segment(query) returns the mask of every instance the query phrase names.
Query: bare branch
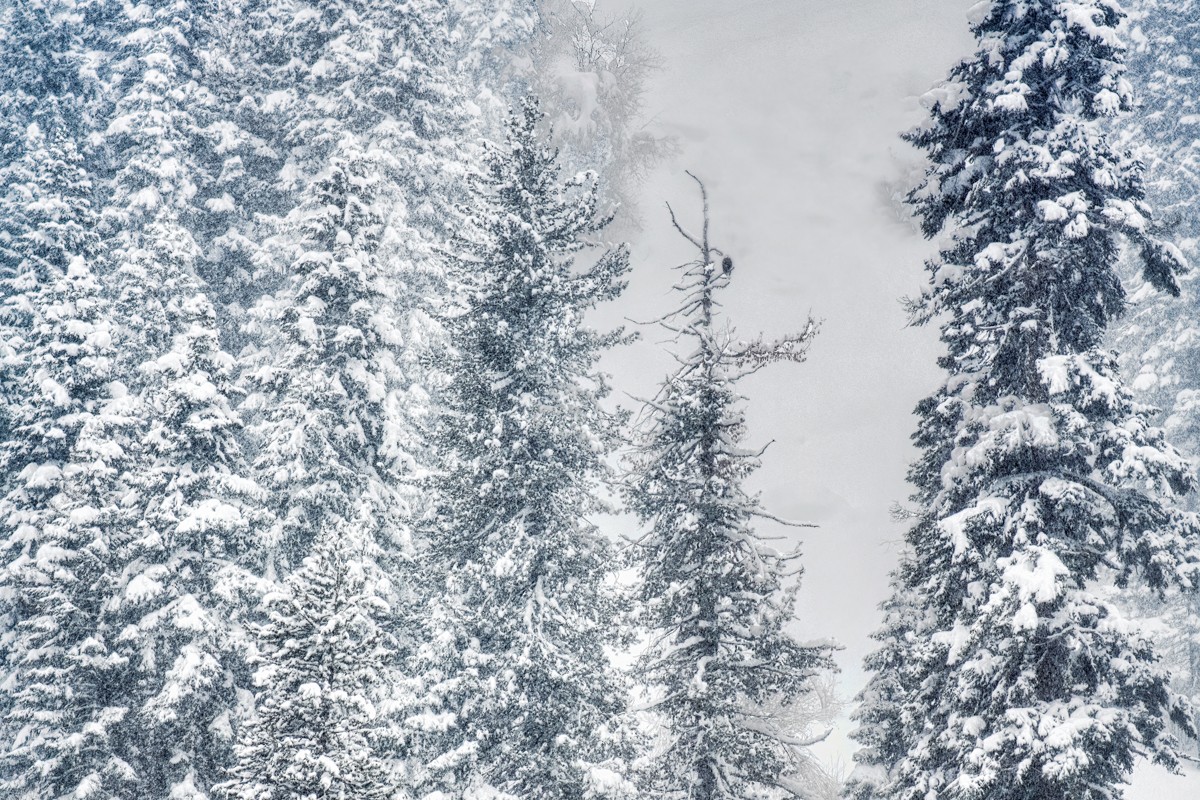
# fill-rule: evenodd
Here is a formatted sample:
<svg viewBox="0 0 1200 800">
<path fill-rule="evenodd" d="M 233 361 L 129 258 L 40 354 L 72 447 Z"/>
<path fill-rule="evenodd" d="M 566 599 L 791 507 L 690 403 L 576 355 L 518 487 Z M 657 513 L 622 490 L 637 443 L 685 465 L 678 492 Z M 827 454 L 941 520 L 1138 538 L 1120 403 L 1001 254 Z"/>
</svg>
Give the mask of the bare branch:
<svg viewBox="0 0 1200 800">
<path fill-rule="evenodd" d="M 771 364 L 782 361 L 789 361 L 795 363 L 803 363 L 807 357 L 808 350 L 819 329 L 819 322 L 810 318 L 805 327 L 800 333 L 786 335 L 773 341 L 764 341 L 761 337 L 743 345 L 737 350 L 732 350 L 727 353 L 728 360 L 745 373 L 751 373 Z"/>
<path fill-rule="evenodd" d="M 788 527 L 801 528 L 817 528 L 820 526 L 816 523 L 789 520 L 781 518 L 759 509 L 754 509 L 749 512 L 754 516 L 759 517 L 773 521 Z"/>
<path fill-rule="evenodd" d="M 709 261 L 708 255 L 710 251 L 709 242 L 709 222 L 710 218 L 708 197 L 705 185 L 698 177 L 689 170 L 685 170 L 685 173 L 691 177 L 698 185 L 701 193 L 703 206 L 703 244 L 699 245 L 704 253 L 705 261 Z"/>
<path fill-rule="evenodd" d="M 677 219 L 674 211 L 669 202 L 664 203 L 669 211 L 672 223 L 676 230 L 684 237 L 695 246 L 703 251 L 704 248 L 703 244 L 681 226 Z M 707 228 L 707 223 L 705 227 Z"/>
</svg>

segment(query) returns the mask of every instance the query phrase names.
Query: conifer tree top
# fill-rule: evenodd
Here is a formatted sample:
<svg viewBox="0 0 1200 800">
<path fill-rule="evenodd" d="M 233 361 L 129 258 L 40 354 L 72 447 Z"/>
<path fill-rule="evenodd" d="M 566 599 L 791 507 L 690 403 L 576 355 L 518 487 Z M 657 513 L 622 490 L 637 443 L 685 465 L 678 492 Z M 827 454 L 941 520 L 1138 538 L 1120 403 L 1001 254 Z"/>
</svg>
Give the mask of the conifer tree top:
<svg viewBox="0 0 1200 800">
<path fill-rule="evenodd" d="M 623 745 L 611 726 L 624 701 L 624 687 L 607 654 L 618 646 L 618 599 L 609 576 L 616 562 L 611 546 L 590 517 L 600 507 L 598 485 L 617 436 L 614 416 L 600 406 L 609 386 L 596 361 L 621 335 L 599 332 L 586 325 L 586 311 L 620 295 L 629 266 L 627 248 L 598 246 L 594 240 L 606 221 L 597 211 L 597 187 L 590 173 L 563 179 L 554 152 L 539 140 L 537 102 L 530 97 L 513 111 L 505 144 L 489 146 L 462 210 L 465 224 L 453 244 L 455 275 L 463 287 L 460 308 L 446 320 L 449 350 L 443 361 L 447 375 L 432 437 L 443 467 L 433 482 L 437 503 L 429 554 L 437 589 L 427 623 L 428 643 L 420 655 L 422 679 L 428 686 L 425 741 L 427 781 L 454 797 L 502 795 L 544 800 L 584 800 L 604 777 L 622 773 Z"/>
<path fill-rule="evenodd" d="M 761 451 L 744 448 L 746 425 L 738 382 L 775 361 L 803 362 L 818 325 L 810 318 L 799 333 L 772 340 L 739 341 L 731 326 L 718 323 L 718 294 L 734 281 L 732 259 L 710 244 L 708 197 L 702 182 L 696 179 L 703 201 L 703 226 L 697 235 L 683 228 L 671 208 L 672 226 L 696 250 L 696 257 L 679 266 L 678 307 L 658 320 L 681 348 L 674 354 L 678 366 L 647 404 L 628 483 L 630 506 L 650 529 L 637 540 L 634 557 L 642 578 L 641 591 L 651 640 L 639 664 L 640 677 L 656 696 L 651 706 L 663 729 L 646 782 L 655 792 L 704 800 L 753 799 L 780 790 L 800 797 L 825 776 L 803 749 L 827 733 L 797 710 L 812 696 L 814 674 L 831 666 L 829 642 L 799 642 L 786 629 L 792 621 L 798 553 L 782 551 L 756 529 L 755 518 L 771 518 L 743 483 L 758 468 Z"/>
</svg>

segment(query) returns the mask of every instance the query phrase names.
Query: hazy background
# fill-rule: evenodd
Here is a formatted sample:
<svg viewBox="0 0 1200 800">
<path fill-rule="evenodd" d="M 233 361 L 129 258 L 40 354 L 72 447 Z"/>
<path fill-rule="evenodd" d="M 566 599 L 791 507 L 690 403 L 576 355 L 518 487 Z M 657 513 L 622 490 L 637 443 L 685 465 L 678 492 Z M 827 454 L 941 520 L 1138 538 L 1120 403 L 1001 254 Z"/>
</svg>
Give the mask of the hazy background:
<svg viewBox="0 0 1200 800">
<path fill-rule="evenodd" d="M 909 328 L 898 298 L 920 290 L 923 261 L 933 250 L 896 208 L 889 196 L 920 158 L 896 136 L 922 119 L 918 97 L 972 49 L 965 13 L 976 0 L 639 0 L 645 31 L 664 58 L 664 69 L 651 80 L 646 106 L 656 128 L 679 138 L 680 156 L 653 173 L 640 194 L 644 231 L 634 239 L 634 271 L 629 292 L 605 320 L 654 318 L 671 306 L 672 266 L 693 257 L 688 245 L 670 227 L 663 201 L 670 201 L 685 224 L 699 221 L 698 196 L 685 168 L 704 178 L 710 192 L 713 243 L 735 258 L 734 278 L 723 299 L 730 317 L 744 336 L 799 329 L 809 312 L 825 321 L 806 364 L 774 366 L 746 382 L 753 445 L 773 441 L 755 481 L 769 510 L 781 517 L 819 522 L 820 529 L 800 532 L 806 569 L 798 613 L 805 636 L 836 638 L 845 648 L 838 654 L 841 694 L 849 700 L 865 683 L 861 660 L 869 652 L 903 529 L 889 517 L 892 504 L 907 501 L 906 469 L 912 457 L 913 406 L 938 383 L 936 330 Z M 648 330 L 641 343 L 622 350 L 605 363 L 620 388 L 646 396 L 671 365 Z M 1200 783 L 1148 769 L 1140 770 L 1131 798 L 1196 796 Z M 846 765 L 854 748 L 846 719 L 820 749 L 829 763 Z"/>
</svg>

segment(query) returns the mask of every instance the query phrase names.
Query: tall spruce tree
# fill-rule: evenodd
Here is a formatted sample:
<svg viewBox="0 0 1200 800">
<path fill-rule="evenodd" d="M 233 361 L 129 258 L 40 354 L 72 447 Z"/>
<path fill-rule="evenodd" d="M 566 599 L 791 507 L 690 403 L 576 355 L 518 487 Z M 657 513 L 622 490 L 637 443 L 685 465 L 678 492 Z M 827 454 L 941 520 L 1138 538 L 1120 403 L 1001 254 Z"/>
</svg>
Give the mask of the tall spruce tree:
<svg viewBox="0 0 1200 800">
<path fill-rule="evenodd" d="M 0 571 L 2 701 L 0 707 L 0 770 L 6 795 L 23 798 L 57 797 L 76 790 L 93 790 L 96 797 L 117 796 L 131 785 L 115 734 L 128 708 L 117 687 L 123 666 L 115 650 L 115 632 L 100 619 L 104 599 L 120 579 L 111 551 L 118 543 L 122 513 L 118 504 L 124 422 L 119 384 L 114 384 L 112 313 L 97 281 L 103 257 L 96 235 L 96 186 L 87 171 L 98 93 L 83 37 L 96 10 L 92 3 L 8 3 L 2 11 L 0 61 L 0 207 L 0 395 L 0 536 L 4 540 Z"/>
<path fill-rule="evenodd" d="M 1146 166 L 1145 182 L 1149 199 L 1154 200 L 1156 213 L 1176 234 L 1190 238 L 1196 233 L 1196 221 L 1185 211 L 1200 179 L 1200 146 L 1189 132 L 1198 106 L 1191 88 L 1197 79 L 1198 65 L 1193 56 L 1200 31 L 1196 0 L 1134 0 L 1123 5 L 1130 15 L 1123 33 L 1128 44 L 1128 77 L 1134 88 L 1138 102 L 1135 112 L 1116 120 L 1116 129 L 1122 141 L 1137 149 Z"/>
<path fill-rule="evenodd" d="M 467 119 L 450 64 L 450 24 L 446 0 L 369 3 L 347 1 L 324 4 L 310 13 L 292 14 L 287 3 L 258 2 L 249 14 L 262 42 L 263 66 L 255 80 L 256 128 L 274 132 L 263 136 L 277 153 L 282 196 L 259 231 L 257 288 L 264 291 L 246 331 L 265 368 L 250 371 L 251 410 L 266 396 L 282 397 L 291 390 L 266 384 L 289 377 L 274 367 L 281 351 L 289 364 L 307 347 L 317 362 L 342 346 L 333 339 L 351 305 L 364 336 L 360 356 L 347 353 L 346 369 L 330 387 L 335 393 L 347 386 L 348 403 L 366 402 L 371 408 L 356 418 L 371 444 L 361 463 L 389 461 L 384 480 L 394 509 L 407 517 L 406 506 L 418 499 L 403 491 L 402 477 L 417 472 L 424 460 L 414 422 L 426 409 L 425 373 L 416 357 L 438 336 L 431 313 L 450 292 L 431 248 L 454 228 L 447 215 L 455 175 L 461 174 L 459 146 Z M 305 415 L 304 404 L 319 397 L 301 389 L 283 403 L 297 403 L 289 410 L 273 402 L 268 414 L 253 409 L 263 484 L 293 479 L 277 469 L 290 433 L 275 425 L 281 414 Z M 340 278 L 315 264 L 346 247 L 332 237 L 341 228 L 355 237 L 351 264 Z M 306 303 L 295 312 L 326 326 L 311 344 L 289 329 L 285 308 Z M 343 293 L 329 281 L 360 281 Z M 326 212 L 328 230 L 318 231 L 315 218 Z M 323 206 L 332 190 L 346 196 Z M 335 414 L 326 420 L 331 429 L 341 424 Z M 358 458 L 347 444 L 343 457 Z M 330 302 L 328 311 L 312 304 Z M 304 548 L 292 554 L 298 564 Z"/>
<path fill-rule="evenodd" d="M 730 286 L 732 262 L 709 243 L 709 210 L 704 185 L 698 181 L 704 200 L 703 230 L 698 236 L 686 231 L 671 214 L 676 230 L 697 249 L 697 257 L 680 266 L 680 306 L 659 321 L 683 348 L 676 356 L 679 366 L 645 408 L 645 429 L 632 468 L 628 493 L 631 507 L 650 528 L 637 542 L 644 618 L 651 640 L 639 663 L 639 677 L 659 697 L 651 707 L 661 723 L 663 742 L 647 766 L 649 786 L 656 795 L 710 800 L 759 798 L 781 791 L 796 797 L 814 797 L 821 777 L 803 747 L 816 741 L 811 731 L 794 730 L 795 716 L 788 712 L 812 690 L 815 673 L 832 667 L 830 643 L 802 643 L 785 629 L 793 620 L 797 552 L 783 553 L 754 528 L 754 518 L 768 516 L 742 485 L 759 466 L 759 452 L 741 446 L 747 432 L 738 382 L 775 361 L 803 362 L 817 326 L 810 318 L 801 333 L 770 341 L 740 342 L 731 327 L 720 324 L 717 292 Z"/>
<path fill-rule="evenodd" d="M 47 113 L 46 103 L 64 103 L 71 109 L 70 120 L 65 120 L 76 149 L 87 153 L 87 132 L 92 129 L 91 107 L 97 97 L 95 75 L 85 67 L 86 60 L 82 18 L 88 15 L 90 2 L 70 2 L 8 3 L 0 11 L 0 186 L 16 188 L 29 185 L 29 163 L 23 160 L 29 127 L 36 117 Z M 11 278 L 21 271 L 26 255 L 23 248 L 29 244 L 25 200 L 16 192 L 0 192 L 0 202 L 6 204 L 0 216 L 0 278 Z M 6 438 L 7 400 L 16 397 L 20 387 L 13 385 L 19 372 L 16 368 L 0 370 L 0 435 Z M 15 333 L 0 319 L 0 357 L 13 356 L 10 344 Z"/>
<path fill-rule="evenodd" d="M 1196 252 L 1200 223 L 1188 209 L 1200 189 L 1200 144 L 1191 130 L 1198 105 L 1193 91 L 1198 67 L 1192 57 L 1200 41 L 1200 27 L 1195 0 L 1141 0 L 1130 5 L 1136 12 L 1129 37 L 1136 43 L 1129 55 L 1129 78 L 1140 101 L 1135 112 L 1116 120 L 1115 132 L 1146 165 L 1146 193 L 1166 229 L 1176 237 L 1189 258 Z M 1194 271 L 1181 277 L 1182 299 L 1164 296 L 1131 269 L 1124 277 L 1130 288 L 1130 311 L 1112 331 L 1111 340 L 1121 353 L 1120 362 L 1138 399 L 1151 403 L 1159 410 L 1155 420 L 1161 423 L 1175 445 L 1193 457 L 1200 449 L 1200 430 L 1193 412 L 1200 394 L 1200 332 L 1194 324 L 1194 309 L 1198 300 Z M 1194 507 L 1194 496 L 1184 501 Z"/>
<path fill-rule="evenodd" d="M 435 484 L 437 507 L 426 562 L 434 579 L 425 643 L 414 662 L 428 706 L 409 720 L 421 738 L 419 776 L 428 788 L 461 797 L 488 791 L 521 798 L 581 798 L 622 784 L 621 746 L 613 723 L 626 694 L 604 651 L 616 643 L 614 590 L 606 580 L 615 563 L 612 547 L 588 518 L 597 509 L 598 478 L 605 474 L 604 458 L 616 442 L 615 420 L 599 406 L 609 387 L 595 362 L 621 335 L 590 330 L 582 319 L 589 308 L 619 296 L 628 266 L 627 250 L 617 246 L 581 264 L 580 254 L 607 221 L 597 216 L 597 189 L 590 174 L 562 181 L 553 154 L 539 142 L 537 102 L 530 98 L 513 113 L 505 146 L 488 146 L 485 171 L 473 178 L 467 228 L 454 245 L 464 293 L 461 310 L 445 322 L 449 332 L 448 379 L 432 438 L 442 466 Z"/>
<path fill-rule="evenodd" d="M 352 150 L 334 159 L 326 172 L 309 187 L 306 203 L 290 218 L 302 241 L 284 288 L 259 303 L 254 312 L 268 344 L 251 374 L 255 394 L 248 399 L 257 447 L 256 469 L 273 496 L 274 528 L 270 534 L 273 568 L 287 572 L 301 564 L 315 541 L 355 518 L 370 526 L 366 534 L 382 544 L 397 534 L 394 473 L 396 465 L 389 457 L 389 404 L 398 374 L 396 350 L 401 341 L 392 320 L 390 278 L 376 251 L 384 229 L 377 205 L 379 182 L 372 160 L 362 151 Z"/>
<path fill-rule="evenodd" d="M 415 427 L 428 408 L 426 384 L 437 381 L 437 359 L 422 358 L 444 338 L 435 319 L 454 293 L 434 249 L 459 227 L 453 200 L 461 199 L 464 171 L 480 119 L 470 99 L 498 71 L 487 66 L 504 55 L 490 50 L 499 41 L 508 41 L 524 28 L 530 0 L 464 4 L 455 0 L 338 0 L 305 6 L 301 14 L 284 0 L 258 0 L 248 5 L 240 29 L 255 57 L 245 65 L 247 91 L 235 119 L 249 137 L 225 169 L 235 205 L 257 213 L 255 219 L 220 237 L 214 248 L 254 275 L 251 291 L 260 294 L 259 312 L 279 307 L 294 290 L 298 260 L 314 248 L 303 221 L 322 188 L 313 186 L 334 159 L 369 159 L 371 204 L 379 227 L 362 252 L 374 267 L 373 288 L 386 298 L 387 312 L 376 319 L 393 321 L 386 337 L 395 361 L 374 419 L 386 420 L 387 450 L 399 474 L 419 474 L 429 461 Z M 246 329 L 251 347 L 269 364 L 282 334 L 260 314 Z M 418 516 L 421 497 L 403 491 L 404 516 Z M 275 473 L 263 474 L 263 483 L 271 483 Z"/>
<path fill-rule="evenodd" d="M 542 0 L 456 0 L 449 4 L 452 22 L 452 40 L 458 43 L 455 52 L 458 68 L 477 89 L 476 102 L 484 98 L 499 100 L 501 95 L 495 92 L 503 83 L 506 75 L 512 67 L 513 55 L 532 35 L 539 18 L 544 13 Z"/>
<path fill-rule="evenodd" d="M 104 219 L 113 271 L 110 280 L 121 322 L 119 368 L 136 406 L 139 424 L 126 479 L 130 492 L 123 502 L 135 512 L 128 542 L 117 555 L 123 564 L 122 587 L 105 605 L 109 623 L 120 629 L 119 651 L 131 667 L 125 691 L 134 710 L 125 721 L 129 750 L 124 754 L 145 797 L 204 798 L 229 763 L 234 728 L 243 712 L 239 695 L 250 688 L 242 621 L 257 602 L 254 572 L 263 556 L 252 534 L 253 523 L 262 517 L 261 502 L 242 454 L 242 425 L 235 412 L 234 359 L 221 348 L 215 308 L 199 275 L 202 253 L 193 233 L 202 217 L 195 200 L 212 180 L 204 165 L 204 121 L 220 111 L 203 83 L 200 53 L 220 40 L 220 3 L 156 0 L 124 7 L 102 19 L 114 43 L 108 70 L 116 99 L 104 135 L 112 177 L 107 186 Z"/>
<path fill-rule="evenodd" d="M 45 0 L 41 2 L 8 2 L 0 12 L 0 87 L 0 111 L 4 135 L 0 144 L 0 169 L 18 160 L 25 144 L 25 130 L 48 99 L 71 99 L 75 104 L 71 126 L 77 130 L 88 126 L 91 111 L 89 101 L 94 101 L 95 73 L 88 66 L 84 36 L 88 29 L 88 19 L 96 14 L 95 5 L 89 1 Z"/>
<path fill-rule="evenodd" d="M 122 505 L 129 407 L 114 376 L 113 313 L 93 273 L 100 254 L 92 186 L 75 143 L 76 109 L 47 97 L 24 139 L 19 180 L 7 184 L 5 208 L 10 214 L 11 252 L 18 256 L 13 275 L 4 277 L 2 314 L 15 331 L 12 359 L 4 367 L 15 375 L 8 436 L 0 446 L 0 466 L 5 492 L 0 504 L 3 545 L 2 591 L 9 621 L 3 632 L 3 722 L 0 728 L 0 784 L 7 796 L 29 800 L 65 797 L 127 798 L 136 785 L 122 723 L 130 714 L 126 659 L 120 653 L 120 629 L 112 625 L 105 608 L 123 583 L 119 553 L 128 541 L 129 513 Z"/>
<path fill-rule="evenodd" d="M 213 306 L 203 293 L 182 294 L 168 301 L 175 334 L 169 350 L 149 357 L 139 368 L 143 391 L 138 399 L 139 440 L 127 479 L 137 498 L 138 518 L 128 550 L 124 589 L 109 610 L 123 624 L 122 651 L 136 667 L 137 680 L 129 695 L 138 706 L 128 723 L 138 746 L 129 756 L 146 797 L 205 798 L 230 763 L 234 732 L 245 711 L 243 697 L 251 686 L 246 658 L 252 647 L 243 628 L 263 592 L 258 578 L 264 551 L 256 534 L 264 517 L 262 491 L 246 476 L 249 470 L 241 452 L 241 422 L 231 406 L 233 359 L 219 347 Z M 155 266 L 186 277 L 189 267 L 164 248 L 154 255 Z"/>
<path fill-rule="evenodd" d="M 417 425 L 430 403 L 424 386 L 437 382 L 438 358 L 420 358 L 442 339 L 434 319 L 453 294 L 433 247 L 457 228 L 450 199 L 461 193 L 466 132 L 474 122 L 456 65 L 474 9 L 446 0 L 371 3 L 350 0 L 317 4 L 296 15 L 288 2 L 255 2 L 246 13 L 263 56 L 255 67 L 244 122 L 272 151 L 258 165 L 277 165 L 279 182 L 260 197 L 265 212 L 254 230 L 255 289 L 264 292 L 245 331 L 255 352 L 246 375 L 249 397 L 245 406 L 260 480 L 275 495 L 274 565 L 280 577 L 297 566 L 324 532 L 354 518 L 378 548 L 371 553 L 392 580 L 386 595 L 392 610 L 385 626 L 402 650 L 412 647 L 411 592 L 405 566 L 411 521 L 422 514 L 424 500 L 413 488 L 413 479 L 429 466 Z M 259 175 L 239 182 L 247 189 L 264 183 Z M 407 742 L 394 738 L 389 746 L 402 756 Z M 384 706 L 408 705 L 401 692 Z M 389 685 L 399 684 L 395 659 Z"/>
<path fill-rule="evenodd" d="M 909 561 L 893 575 L 892 621 L 879 637 L 884 648 L 868 663 L 879 670 L 861 697 L 859 740 L 866 744 L 849 791 L 858 798 L 1107 799 L 1121 797 L 1121 785 L 1140 754 L 1172 766 L 1178 757 L 1164 726 L 1168 713 L 1184 723 L 1150 641 L 1104 595 L 1100 582 L 1139 583 L 1160 591 L 1174 581 L 1191 587 L 1200 538 L 1195 521 L 1169 504 L 1192 485 L 1188 467 L 1123 386 L 1112 354 L 1102 348 L 1107 325 L 1124 310 L 1125 298 L 1116 268 L 1122 238 L 1129 241 L 1147 280 L 1160 290 L 1178 293 L 1175 274 L 1184 267 L 1180 253 L 1153 236 L 1138 162 L 1108 139 L 1107 120 L 1131 105 L 1130 86 L 1124 75 L 1120 7 L 1108 0 L 996 0 L 978 5 L 972 24 L 979 48 L 927 96 L 930 120 L 907 137 L 930 157 L 927 179 L 909 198 L 928 237 L 945 236 L 942 250 L 928 265 L 929 285 L 913 307 L 917 322 L 939 319 L 947 380 L 917 408 L 919 457 L 910 471 L 917 517 L 906 535 Z"/>
</svg>

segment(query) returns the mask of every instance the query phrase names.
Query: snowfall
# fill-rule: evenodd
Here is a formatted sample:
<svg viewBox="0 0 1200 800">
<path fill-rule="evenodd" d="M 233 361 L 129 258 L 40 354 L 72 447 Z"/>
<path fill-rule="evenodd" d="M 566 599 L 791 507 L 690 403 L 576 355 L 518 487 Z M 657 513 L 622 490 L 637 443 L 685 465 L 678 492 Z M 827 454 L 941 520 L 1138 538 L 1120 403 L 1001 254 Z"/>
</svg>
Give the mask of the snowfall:
<svg viewBox="0 0 1200 800">
<path fill-rule="evenodd" d="M 819 520 L 820 528 L 803 535 L 806 570 L 799 611 L 801 631 L 816 638 L 834 635 L 845 647 L 838 655 L 841 691 L 849 700 L 866 680 L 860 662 L 869 649 L 903 530 L 889 515 L 889 507 L 909 494 L 904 479 L 911 450 L 912 407 L 937 382 L 935 331 L 908 328 L 899 299 L 920 289 L 923 259 L 933 252 L 890 198 L 919 166 L 919 158 L 896 135 L 922 118 L 917 99 L 971 48 L 965 0 L 640 0 L 647 35 L 664 56 L 664 68 L 648 88 L 647 116 L 681 143 L 679 156 L 653 173 L 641 194 L 644 231 L 637 236 L 635 272 L 626 304 L 612 314 L 614 322 L 655 316 L 673 275 L 667 267 L 682 260 L 665 219 L 664 198 L 686 208 L 692 194 L 684 167 L 705 176 L 713 200 L 714 236 L 739 263 L 738 280 L 726 300 L 731 316 L 775 334 L 789 330 L 810 311 L 826 321 L 805 365 L 765 372 L 749 385 L 751 429 L 775 439 L 758 480 L 766 506 L 783 518 Z M 1200 768 L 1187 766 L 1182 777 L 1145 763 L 1133 774 L 1129 800 L 1200 797 Z M 619 386 L 650 387 L 667 367 L 650 337 L 607 363 Z M 850 723 L 844 716 L 819 751 L 831 768 L 844 774 L 851 762 Z"/>
</svg>

